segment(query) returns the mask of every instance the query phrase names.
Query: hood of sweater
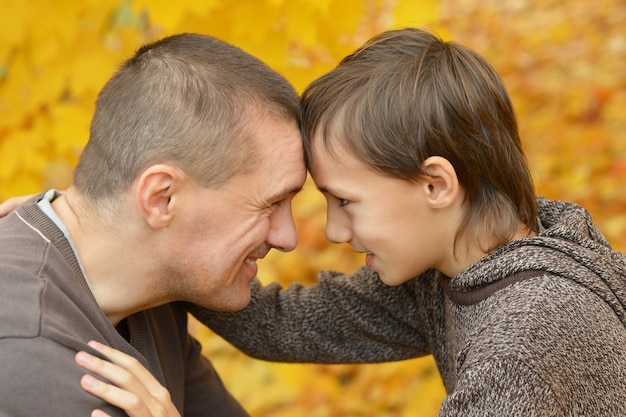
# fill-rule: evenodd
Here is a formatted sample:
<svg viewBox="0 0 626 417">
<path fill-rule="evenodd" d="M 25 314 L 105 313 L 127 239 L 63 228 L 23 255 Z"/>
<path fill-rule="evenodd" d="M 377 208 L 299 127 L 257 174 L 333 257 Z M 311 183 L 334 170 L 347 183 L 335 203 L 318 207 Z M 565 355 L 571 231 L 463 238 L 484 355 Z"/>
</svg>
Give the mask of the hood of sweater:
<svg viewBox="0 0 626 417">
<path fill-rule="evenodd" d="M 606 239 L 593 223 L 587 210 L 576 204 L 550 200 L 538 197 L 539 217 L 544 229 L 537 236 L 516 240 L 499 248 L 444 284 L 444 288 L 452 301 L 473 299 L 477 302 L 510 283 L 529 277 L 550 274 L 570 279 L 594 292 L 609 304 L 626 327 L 626 255 L 612 249 Z"/>
</svg>

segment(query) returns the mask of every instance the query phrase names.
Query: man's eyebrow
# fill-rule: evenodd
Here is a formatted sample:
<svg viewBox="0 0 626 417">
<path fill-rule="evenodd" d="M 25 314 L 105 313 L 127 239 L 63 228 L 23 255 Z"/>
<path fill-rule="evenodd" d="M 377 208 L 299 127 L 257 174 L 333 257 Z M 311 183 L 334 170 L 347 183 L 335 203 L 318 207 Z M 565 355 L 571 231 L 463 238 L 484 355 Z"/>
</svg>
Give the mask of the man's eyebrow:
<svg viewBox="0 0 626 417">
<path fill-rule="evenodd" d="M 295 195 L 301 191 L 303 187 L 301 186 L 297 186 L 287 190 L 282 191 L 270 197 L 269 201 L 278 201 L 283 199 L 291 195 Z"/>
</svg>

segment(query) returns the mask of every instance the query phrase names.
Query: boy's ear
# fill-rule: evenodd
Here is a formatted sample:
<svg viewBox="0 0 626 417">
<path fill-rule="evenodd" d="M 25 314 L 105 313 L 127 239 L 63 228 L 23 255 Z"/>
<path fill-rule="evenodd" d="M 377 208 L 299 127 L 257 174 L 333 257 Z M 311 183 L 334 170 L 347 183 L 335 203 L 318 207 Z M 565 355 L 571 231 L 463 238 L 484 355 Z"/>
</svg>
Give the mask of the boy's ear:
<svg viewBox="0 0 626 417">
<path fill-rule="evenodd" d="M 171 202 L 172 198 L 176 192 L 182 180 L 183 173 L 173 166 L 165 164 L 157 164 L 149 167 L 141 174 L 138 180 L 136 192 L 137 206 L 140 214 L 152 228 L 157 229 L 168 226 L 173 218 L 173 212 Z"/>
<path fill-rule="evenodd" d="M 450 206 L 456 201 L 460 194 L 459 184 L 455 169 L 448 160 L 440 156 L 433 156 L 428 158 L 423 162 L 422 167 L 427 174 L 422 181 L 429 205 L 434 208 L 445 208 Z"/>
</svg>

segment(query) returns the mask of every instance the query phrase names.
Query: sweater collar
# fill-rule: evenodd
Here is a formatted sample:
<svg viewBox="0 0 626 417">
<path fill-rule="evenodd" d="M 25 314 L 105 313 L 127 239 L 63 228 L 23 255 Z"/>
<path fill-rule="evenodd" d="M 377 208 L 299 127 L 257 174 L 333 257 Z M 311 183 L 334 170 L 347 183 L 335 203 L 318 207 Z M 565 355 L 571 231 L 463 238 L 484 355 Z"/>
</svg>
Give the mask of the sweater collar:
<svg viewBox="0 0 626 417">
<path fill-rule="evenodd" d="M 520 280 L 542 275 L 556 275 L 570 279 L 587 288 L 597 294 L 613 307 L 619 317 L 626 323 L 626 258 L 624 254 L 612 250 L 608 242 L 592 221 L 589 212 L 577 204 L 549 200 L 539 197 L 538 202 L 540 219 L 545 229 L 536 236 L 513 241 L 480 260 L 465 271 L 450 280 L 442 281 L 442 286 L 449 299 L 457 304 L 466 305 L 474 304 L 483 300 L 499 290 Z"/>
</svg>

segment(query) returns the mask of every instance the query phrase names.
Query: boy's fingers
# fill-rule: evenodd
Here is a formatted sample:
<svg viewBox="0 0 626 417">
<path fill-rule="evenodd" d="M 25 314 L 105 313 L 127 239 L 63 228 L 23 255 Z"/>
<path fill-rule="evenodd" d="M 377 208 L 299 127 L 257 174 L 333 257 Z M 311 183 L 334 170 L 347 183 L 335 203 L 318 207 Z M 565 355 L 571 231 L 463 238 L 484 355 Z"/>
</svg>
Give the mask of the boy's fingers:
<svg viewBox="0 0 626 417">
<path fill-rule="evenodd" d="M 101 381 L 90 375 L 85 375 L 80 379 L 81 387 L 86 391 L 117 407 L 125 409 L 128 414 L 133 417 L 152 416 L 151 412 L 141 399 L 133 393 Z M 91 417 L 98 416 L 106 416 L 107 414 L 99 410 L 95 410 Z"/>
<path fill-rule="evenodd" d="M 96 409 L 97 410 L 93 410 L 90 417 L 112 417 L 112 416 L 102 410 Z"/>
<path fill-rule="evenodd" d="M 157 379 L 136 359 L 124 353 L 105 345 L 93 341 L 88 344 L 94 349 L 106 356 L 108 360 L 104 360 L 83 351 L 76 353 L 75 360 L 81 366 L 110 382 L 104 382 L 91 375 L 84 375 L 81 380 L 81 385 L 84 390 L 116 406 L 125 410 L 130 417 L 156 417 L 169 416 L 180 417 L 180 414 L 172 402 L 169 391 L 159 383 Z M 91 417 L 110 417 L 105 413 L 94 409 Z"/>
<path fill-rule="evenodd" d="M 102 353 L 113 363 L 121 367 L 111 371 L 117 378 L 122 377 L 120 368 L 125 370 L 144 386 L 147 391 L 160 397 L 164 395 L 163 391 L 169 394 L 158 381 L 137 359 L 110 347 L 91 340 L 88 344 L 96 350 Z M 117 385 L 125 383 L 122 381 L 115 381 L 102 374 Z M 126 385 L 119 385 L 124 388 L 130 388 Z"/>
<path fill-rule="evenodd" d="M 17 197 L 12 197 L 5 201 L 0 204 L 0 217 L 3 217 L 9 214 L 26 201 L 32 196 L 30 194 L 29 196 Z"/>
<path fill-rule="evenodd" d="M 128 370 L 113 363 L 103 360 L 88 353 L 83 351 L 76 353 L 75 360 L 80 366 L 101 376 L 118 386 L 125 389 L 145 389 L 137 378 Z"/>
</svg>

